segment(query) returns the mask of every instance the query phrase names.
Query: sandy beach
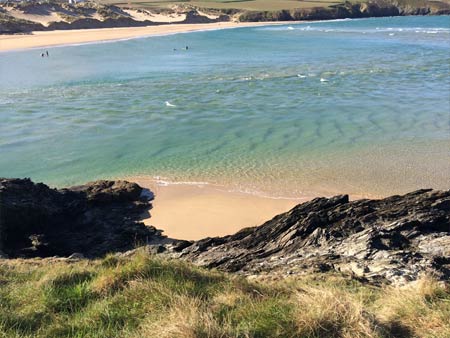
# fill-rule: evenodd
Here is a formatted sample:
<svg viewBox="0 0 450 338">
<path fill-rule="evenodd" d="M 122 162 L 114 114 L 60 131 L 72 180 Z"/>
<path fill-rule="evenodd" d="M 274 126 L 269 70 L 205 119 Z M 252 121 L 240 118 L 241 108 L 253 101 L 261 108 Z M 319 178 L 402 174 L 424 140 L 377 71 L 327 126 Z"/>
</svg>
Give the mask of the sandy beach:
<svg viewBox="0 0 450 338">
<path fill-rule="evenodd" d="M 14 35 L 0 35 L 0 51 L 6 51 L 33 48 L 43 48 L 62 45 L 80 44 L 107 41 L 119 40 L 150 36 L 171 34 L 187 32 L 243 27 L 267 25 L 286 24 L 283 22 L 247 22 L 243 23 L 231 22 L 216 22 L 218 23 L 198 24 L 165 24 L 156 26 L 113 28 L 92 29 L 70 30 L 42 31 L 32 32 L 32 34 Z"/>
<path fill-rule="evenodd" d="M 142 187 L 150 190 L 154 195 L 151 210 L 143 216 L 143 222 L 147 225 L 151 225 L 163 231 L 166 236 L 177 239 L 196 240 L 208 237 L 213 237 L 231 235 L 244 228 L 258 226 L 278 215 L 288 211 L 297 205 L 318 197 L 331 197 L 339 194 L 330 189 L 327 193 L 320 192 L 290 198 L 284 197 L 273 197 L 260 194 L 237 191 L 229 186 L 216 185 L 205 182 L 167 182 L 144 176 L 117 178 L 137 183 Z M 353 194 L 349 196 L 350 200 L 366 199 L 369 196 Z M 382 198 L 382 196 L 371 196 L 371 198 Z"/>
<path fill-rule="evenodd" d="M 150 210 L 150 217 L 144 220 L 145 224 L 164 230 L 164 234 L 170 237 L 192 240 L 210 237 L 229 235 L 234 233 L 245 227 L 257 226 L 279 214 L 288 211 L 296 205 L 312 198 L 284 199 L 279 199 L 238 192 L 229 191 L 223 187 L 206 184 L 183 184 L 161 185 L 154 180 L 143 178 L 134 178 L 133 181 L 150 190 L 155 194 L 152 211 Z"/>
</svg>

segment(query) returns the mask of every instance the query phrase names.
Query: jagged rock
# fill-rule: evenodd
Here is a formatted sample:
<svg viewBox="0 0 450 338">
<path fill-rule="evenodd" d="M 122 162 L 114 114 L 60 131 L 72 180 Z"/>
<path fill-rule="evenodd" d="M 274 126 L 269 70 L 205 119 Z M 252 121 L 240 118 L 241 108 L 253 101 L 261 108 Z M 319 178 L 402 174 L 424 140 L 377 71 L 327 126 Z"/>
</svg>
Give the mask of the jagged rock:
<svg viewBox="0 0 450 338">
<path fill-rule="evenodd" d="M 70 259 L 77 260 L 83 259 L 85 258 L 83 254 L 79 253 L 74 253 L 72 254 L 68 257 L 66 258 Z"/>
<path fill-rule="evenodd" d="M 419 190 L 402 196 L 394 196 L 379 200 L 364 200 L 350 201 L 346 195 L 329 198 L 318 198 L 299 205 L 288 212 L 277 216 L 258 227 L 244 229 L 233 235 L 220 238 L 209 238 L 194 242 L 182 251 L 181 256 L 202 266 L 251 275 L 278 272 L 285 274 L 297 274 L 309 271 L 323 271 L 334 270 L 349 273 L 359 278 L 372 281 L 389 281 L 395 283 L 402 283 L 417 279 L 421 273 L 429 273 L 444 281 L 450 279 L 450 191 Z"/>
<path fill-rule="evenodd" d="M 71 191 L 84 192 L 88 201 L 97 204 L 116 202 L 138 201 L 141 195 L 142 189 L 139 185 L 125 181 L 108 181 L 102 180 L 96 182 L 70 188 Z"/>
<path fill-rule="evenodd" d="M 136 184 L 123 181 L 99 181 L 67 189 L 55 190 L 41 183 L 35 184 L 30 179 L 0 179 L 0 250 L 10 257 L 30 257 L 69 256 L 76 253 L 89 257 L 101 256 L 109 252 L 129 250 L 148 241 L 157 242 L 166 239 L 159 230 L 152 227 L 148 227 L 139 221 L 143 212 L 147 211 L 151 206 L 141 187 Z"/>
<path fill-rule="evenodd" d="M 299 205 L 288 212 L 277 216 L 260 226 L 244 229 L 231 236 L 204 239 L 197 241 L 180 241 L 164 237 L 159 230 L 140 222 L 142 213 L 151 207 L 149 200 L 153 195 L 136 184 L 124 181 L 99 181 L 67 189 L 52 189 L 41 183 L 35 184 L 28 179 L 0 179 L 0 258 L 29 257 L 67 257 L 77 259 L 96 257 L 111 252 L 125 252 L 120 254 L 125 256 L 134 254 L 136 245 L 145 245 L 145 250 L 152 254 L 161 254 L 184 258 L 202 266 L 250 275 L 271 274 L 288 275 L 335 270 L 352 275 L 356 278 L 373 282 L 388 281 L 394 283 L 402 283 L 415 280 L 423 273 L 429 273 L 442 280 L 450 279 L 450 191 L 419 190 L 402 196 L 394 196 L 379 200 L 365 200 L 350 201 L 347 195 L 316 199 Z"/>
<path fill-rule="evenodd" d="M 148 252 L 151 254 L 157 254 L 162 253 L 166 251 L 166 247 L 162 245 L 149 245 L 146 247 Z"/>
</svg>

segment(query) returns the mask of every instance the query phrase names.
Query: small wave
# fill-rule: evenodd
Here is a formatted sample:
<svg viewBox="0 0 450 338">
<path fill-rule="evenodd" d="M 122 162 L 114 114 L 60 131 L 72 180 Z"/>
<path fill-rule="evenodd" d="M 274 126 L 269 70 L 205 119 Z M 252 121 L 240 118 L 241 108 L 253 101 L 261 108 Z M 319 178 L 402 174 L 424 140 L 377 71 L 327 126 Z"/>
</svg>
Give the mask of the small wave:
<svg viewBox="0 0 450 338">
<path fill-rule="evenodd" d="M 324 78 L 320 78 L 320 82 L 325 83 L 323 82 L 328 82 L 330 81 Z"/>
<path fill-rule="evenodd" d="M 276 27 L 264 28 L 264 30 L 283 31 L 290 30 L 294 30 L 304 32 L 334 33 L 374 34 L 379 33 L 387 32 L 392 33 L 404 33 L 439 34 L 450 34 L 450 28 L 438 27 L 434 28 L 418 27 L 409 27 L 405 28 L 393 27 L 377 27 L 373 28 L 367 27 L 354 28 L 348 27 L 341 27 L 337 26 L 333 27 L 327 27 L 319 26 L 325 22 L 312 22 L 306 26 L 305 25 Z M 332 19 L 325 24 L 328 24 Z M 346 21 L 345 19 L 341 21 Z"/>
<path fill-rule="evenodd" d="M 311 196 L 305 195 L 300 191 L 300 196 L 286 196 L 275 194 L 270 194 L 254 189 L 235 186 L 231 186 L 201 181 L 170 181 L 168 178 L 159 176 L 154 176 L 152 181 L 156 183 L 157 186 L 165 187 L 173 185 L 180 186 L 180 185 L 195 186 L 199 187 L 208 186 L 222 192 L 231 193 L 238 193 L 242 194 L 251 195 L 258 197 L 271 199 L 278 200 L 305 200 L 311 199 Z M 139 176 L 138 178 L 133 178 L 139 180 Z"/>
<path fill-rule="evenodd" d="M 257 197 L 275 200 L 289 200 L 302 201 L 306 201 L 313 198 L 306 195 L 305 195 L 300 191 L 300 195 L 296 197 L 292 196 L 287 196 L 271 194 L 266 193 L 258 190 L 247 188 L 237 187 L 233 187 L 235 188 L 229 188 L 221 191 L 232 193 L 236 193 L 250 195 Z"/>
<path fill-rule="evenodd" d="M 450 33 L 450 29 L 446 28 L 427 28 L 421 27 L 399 28 L 392 28 L 394 27 L 381 28 L 377 27 L 375 32 L 380 33 L 384 32 L 405 33 L 420 33 L 437 34 L 442 33 L 446 34 Z"/>
<path fill-rule="evenodd" d="M 207 185 L 210 183 L 206 182 L 198 181 L 199 182 L 193 181 L 172 181 L 161 179 L 155 178 L 155 181 L 158 186 L 162 186 L 179 185 L 189 185 L 200 186 Z"/>
<path fill-rule="evenodd" d="M 14 100 L 4 99 L 0 98 L 0 105 L 10 105 L 14 103 Z"/>
<path fill-rule="evenodd" d="M 364 20 L 362 19 L 356 19 L 348 18 L 345 18 L 341 19 L 334 19 L 325 21 L 328 23 L 329 22 L 340 22 L 353 21 Z M 321 20 L 314 22 L 312 23 L 323 23 L 323 21 L 319 21 Z"/>
<path fill-rule="evenodd" d="M 307 76 L 306 75 L 298 74 L 297 73 L 297 77 L 302 78 L 306 78 Z"/>
<path fill-rule="evenodd" d="M 172 104 L 168 101 L 166 101 L 165 104 L 167 107 L 176 107 L 176 105 Z"/>
</svg>

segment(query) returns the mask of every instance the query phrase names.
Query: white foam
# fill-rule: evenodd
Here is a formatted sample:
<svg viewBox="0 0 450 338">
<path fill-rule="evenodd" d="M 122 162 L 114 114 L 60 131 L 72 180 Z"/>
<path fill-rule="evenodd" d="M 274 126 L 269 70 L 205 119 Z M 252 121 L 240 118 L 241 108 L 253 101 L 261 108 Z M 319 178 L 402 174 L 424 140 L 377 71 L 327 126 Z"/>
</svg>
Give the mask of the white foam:
<svg viewBox="0 0 450 338">
<path fill-rule="evenodd" d="M 0 105 L 9 105 L 14 103 L 14 101 L 13 100 L 0 98 Z"/>
<path fill-rule="evenodd" d="M 302 78 L 306 78 L 307 76 L 306 75 L 298 74 L 297 73 L 297 77 Z"/>
<path fill-rule="evenodd" d="M 342 27 L 338 25 L 334 27 L 321 27 L 320 25 L 325 23 L 324 21 L 316 21 L 312 22 L 308 22 L 307 26 L 303 25 L 259 28 L 259 29 L 266 30 L 282 31 L 291 30 L 297 30 L 305 32 L 311 31 L 316 32 L 328 33 L 333 32 L 342 33 L 371 34 L 385 32 L 389 32 L 408 33 L 412 32 L 426 34 L 435 34 L 442 33 L 449 34 L 450 32 L 449 28 L 443 27 L 426 28 L 424 27 L 405 27 L 407 28 L 391 27 L 360 28 L 356 27 L 355 28 L 347 27 Z M 326 24 L 331 22 L 355 20 L 368 20 L 366 19 L 338 19 L 336 20 L 327 20 Z"/>
<path fill-rule="evenodd" d="M 320 82 L 324 83 L 322 82 L 328 82 L 328 80 L 324 78 L 320 78 Z"/>
<path fill-rule="evenodd" d="M 166 101 L 165 104 L 167 107 L 176 107 L 176 105 L 172 104 L 168 101 Z"/>
<path fill-rule="evenodd" d="M 196 181 L 170 181 L 168 180 L 155 178 L 155 181 L 158 186 L 162 186 L 179 185 L 187 185 L 200 186 L 209 185 L 209 183 L 208 182 Z"/>
</svg>

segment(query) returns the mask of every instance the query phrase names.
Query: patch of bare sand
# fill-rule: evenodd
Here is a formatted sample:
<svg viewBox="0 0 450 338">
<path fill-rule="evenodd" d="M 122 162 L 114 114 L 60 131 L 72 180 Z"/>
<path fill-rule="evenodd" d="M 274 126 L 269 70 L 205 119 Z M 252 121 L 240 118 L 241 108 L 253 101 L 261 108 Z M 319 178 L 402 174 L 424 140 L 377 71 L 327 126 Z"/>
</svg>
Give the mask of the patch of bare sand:
<svg viewBox="0 0 450 338">
<path fill-rule="evenodd" d="M 33 14 L 25 13 L 21 11 L 17 10 L 10 10 L 6 12 L 13 17 L 17 19 L 27 20 L 30 21 L 42 24 L 42 25 L 47 26 L 52 22 L 56 22 L 62 20 L 61 16 L 58 13 L 54 12 L 48 12 L 44 14 Z"/>
<path fill-rule="evenodd" d="M 157 14 L 149 11 L 143 10 L 127 9 L 122 10 L 129 15 L 129 16 L 136 21 L 144 21 L 148 20 L 154 22 L 170 23 L 181 22 L 186 19 L 186 14 L 170 13 L 172 14 Z"/>
<path fill-rule="evenodd" d="M 202 16 L 204 16 L 210 19 L 214 20 L 219 18 L 219 15 L 217 15 L 209 13 L 204 12 L 200 10 L 197 10 L 197 13 Z"/>
<path fill-rule="evenodd" d="M 311 198 L 285 199 L 277 199 L 238 192 L 228 191 L 223 187 L 205 184 L 182 184 L 160 185 L 155 180 L 143 178 L 132 178 L 131 180 L 146 188 L 150 189 L 155 195 L 153 203 L 153 208 L 150 212 L 151 217 L 144 220 L 145 224 L 154 226 L 159 229 L 164 230 L 164 234 L 172 238 L 194 240 L 210 237 L 230 235 L 246 227 L 257 226 L 279 214 L 288 211 L 296 205 Z"/>
</svg>

